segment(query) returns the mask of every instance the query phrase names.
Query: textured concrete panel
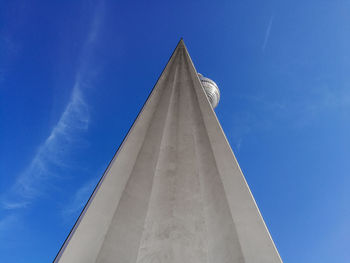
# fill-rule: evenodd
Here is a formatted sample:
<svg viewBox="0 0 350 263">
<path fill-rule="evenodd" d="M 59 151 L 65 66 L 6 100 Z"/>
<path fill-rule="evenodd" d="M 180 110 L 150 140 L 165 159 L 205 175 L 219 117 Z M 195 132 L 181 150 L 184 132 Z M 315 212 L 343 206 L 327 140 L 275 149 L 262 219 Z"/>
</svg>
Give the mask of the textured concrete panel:
<svg viewBox="0 0 350 263">
<path fill-rule="evenodd" d="M 145 105 L 104 175 L 54 262 L 70 262 L 167 263 L 230 263 L 273 263 L 282 262 L 257 207 L 242 173 L 201 84 L 183 41 L 180 41 Z"/>
</svg>

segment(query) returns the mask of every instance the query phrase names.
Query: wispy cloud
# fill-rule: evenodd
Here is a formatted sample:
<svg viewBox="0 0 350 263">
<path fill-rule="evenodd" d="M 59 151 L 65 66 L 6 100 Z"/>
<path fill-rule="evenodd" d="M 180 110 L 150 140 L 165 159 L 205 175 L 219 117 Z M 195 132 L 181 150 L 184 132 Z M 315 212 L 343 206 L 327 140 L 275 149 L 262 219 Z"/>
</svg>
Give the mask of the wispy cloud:
<svg viewBox="0 0 350 263">
<path fill-rule="evenodd" d="M 14 1 L 10 1 L 7 3 L 2 3 L 1 7 L 3 11 L 4 10 L 13 10 L 10 12 L 3 12 L 2 23 L 0 30 L 0 52 L 1 56 L 0 63 L 0 84 L 1 84 L 5 81 L 7 74 L 12 71 L 13 65 L 21 53 L 22 47 L 19 42 L 15 40 L 17 36 L 15 32 L 19 32 L 23 31 L 23 25 L 25 25 L 27 20 L 27 14 L 28 12 L 26 7 L 27 5 L 23 3 L 20 5 Z M 5 87 L 5 85 L 0 85 L 0 86 L 0 90 Z"/>
<path fill-rule="evenodd" d="M 89 114 L 88 107 L 83 98 L 79 78 L 78 79 L 75 84 L 69 101 L 57 124 L 53 128 L 50 134 L 45 141 L 39 148 L 28 167 L 24 171 L 17 179 L 7 197 L 2 202 L 3 207 L 7 209 L 14 209 L 24 207 L 31 203 L 32 200 L 41 194 L 42 189 L 48 179 L 52 177 L 57 177 L 56 169 L 61 169 L 66 166 L 66 159 L 68 147 L 74 147 L 76 134 L 77 134 L 87 129 L 89 124 Z"/>
<path fill-rule="evenodd" d="M 5 80 L 5 76 L 6 74 L 10 69 L 13 62 L 13 61 L 18 54 L 20 49 L 18 45 L 12 40 L 11 36 L 7 35 L 0 31 L 1 36 L 3 37 L 0 37 L 0 53 L 2 57 L 0 61 L 0 83 L 1 83 Z"/>
<path fill-rule="evenodd" d="M 18 217 L 12 214 L 10 215 L 8 215 L 0 219 L 0 233 L 4 233 L 3 232 L 8 230 L 11 226 L 15 225 L 18 221 Z"/>
<path fill-rule="evenodd" d="M 97 8 L 92 21 L 90 29 L 82 50 L 80 66 L 77 71 L 70 98 L 56 125 L 52 129 L 49 135 L 46 139 L 38 148 L 30 163 L 18 177 L 11 189 L 1 198 L 1 204 L 4 209 L 16 209 L 25 207 L 32 203 L 36 198 L 45 192 L 45 188 L 52 178 L 59 178 L 58 171 L 69 168 L 68 158 L 70 150 L 79 144 L 79 135 L 88 129 L 90 120 L 89 107 L 84 97 L 83 91 L 91 86 L 91 72 L 89 60 L 97 39 L 102 13 L 102 8 Z"/>
<path fill-rule="evenodd" d="M 297 95 L 291 91 L 291 97 L 277 97 L 265 95 L 240 95 L 239 100 L 244 101 L 247 106 L 234 114 L 231 120 L 231 124 L 234 128 L 230 135 L 233 141 L 234 150 L 239 151 L 246 135 L 259 131 L 270 131 L 280 127 L 286 127 L 293 130 L 298 129 L 303 129 L 313 124 L 326 116 L 336 116 L 340 118 L 344 118 L 344 121 L 349 121 L 350 101 L 350 90 L 345 88 L 331 88 L 325 85 L 311 88 L 304 92 L 305 96 Z"/>
<path fill-rule="evenodd" d="M 96 179 L 92 179 L 83 184 L 76 192 L 68 204 L 63 208 L 62 213 L 63 218 L 67 219 L 68 218 L 75 217 L 77 213 L 79 213 L 82 209 L 86 203 L 93 190 L 96 185 L 97 181 Z"/>
<path fill-rule="evenodd" d="M 4 215 L 0 215 L 0 235 L 1 251 L 5 251 L 10 248 L 17 244 L 18 246 L 18 242 L 17 237 L 21 234 L 23 230 L 22 225 L 23 227 L 23 224 L 21 216 L 20 216 L 15 213 L 9 213 L 11 214 Z"/>
<path fill-rule="evenodd" d="M 264 52 L 270 37 L 270 34 L 274 18 L 274 16 L 270 16 L 272 17 L 270 18 L 269 23 L 265 32 L 265 35 L 262 47 L 262 51 Z"/>
</svg>

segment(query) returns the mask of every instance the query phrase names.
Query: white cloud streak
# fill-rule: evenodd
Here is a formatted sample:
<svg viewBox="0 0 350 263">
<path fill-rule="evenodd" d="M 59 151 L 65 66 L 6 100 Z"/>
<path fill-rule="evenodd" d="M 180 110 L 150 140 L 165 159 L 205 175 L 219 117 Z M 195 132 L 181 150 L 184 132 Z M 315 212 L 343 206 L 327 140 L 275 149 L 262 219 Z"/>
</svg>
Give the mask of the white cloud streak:
<svg viewBox="0 0 350 263">
<path fill-rule="evenodd" d="M 345 88 L 340 88 L 332 89 L 326 86 L 317 86 L 309 89 L 306 97 L 301 97 L 295 100 L 288 98 L 272 99 L 271 97 L 262 95 L 242 95 L 238 98 L 247 102 L 248 107 L 241 111 L 235 113 L 232 119 L 232 126 L 235 127 L 231 132 L 231 136 L 233 140 L 235 150 L 239 150 L 246 135 L 258 131 L 268 131 L 273 130 L 281 126 L 293 129 L 303 129 L 324 117 L 325 115 L 332 116 L 332 115 L 343 118 L 344 122 L 349 121 L 350 101 L 350 90 Z"/>
<path fill-rule="evenodd" d="M 11 226 L 15 225 L 18 221 L 18 220 L 17 216 L 13 215 L 8 215 L 0 219 L 0 233 L 2 233 L 8 230 Z"/>
<path fill-rule="evenodd" d="M 274 18 L 274 16 L 271 16 L 270 21 L 269 19 L 269 23 L 266 30 L 264 40 L 262 47 L 262 51 L 264 52 L 266 47 L 269 40 L 271 30 Z"/>
<path fill-rule="evenodd" d="M 87 130 L 89 123 L 89 114 L 88 107 L 82 96 L 79 78 L 75 83 L 70 100 L 56 125 L 53 128 L 50 134 L 43 144 L 39 148 L 28 167 L 24 171 L 17 179 L 10 192 L 11 196 L 10 199 L 2 200 L 2 204 L 5 209 L 14 209 L 24 207 L 31 203 L 32 200 L 41 194 L 41 189 L 44 185 L 46 180 L 52 177 L 57 177 L 55 170 L 66 166 L 65 162 L 66 152 L 74 143 L 74 135 L 82 131 Z"/>
<path fill-rule="evenodd" d="M 42 195 L 51 178 L 59 178 L 58 171 L 69 168 L 67 157 L 71 149 L 77 146 L 78 139 L 78 135 L 87 130 L 89 126 L 90 117 L 89 114 L 89 108 L 83 96 L 83 90 L 90 87 L 89 82 L 91 79 L 88 69 L 90 67 L 89 60 L 97 38 L 102 14 L 102 8 L 97 8 L 86 40 L 82 50 L 81 63 L 77 72 L 69 101 L 57 123 L 52 129 L 45 141 L 41 144 L 29 165 L 19 176 L 12 187 L 9 192 L 2 196 L 1 201 L 2 208 L 9 210 L 22 208 L 27 206 L 32 203 L 35 198 Z"/>
<path fill-rule="evenodd" d="M 79 212 L 80 212 L 86 203 L 93 190 L 96 185 L 96 181 L 95 179 L 87 182 L 82 185 L 76 192 L 73 197 L 70 201 L 69 204 L 64 207 L 62 211 L 62 215 L 64 219 L 70 218 L 74 216 Z"/>
</svg>

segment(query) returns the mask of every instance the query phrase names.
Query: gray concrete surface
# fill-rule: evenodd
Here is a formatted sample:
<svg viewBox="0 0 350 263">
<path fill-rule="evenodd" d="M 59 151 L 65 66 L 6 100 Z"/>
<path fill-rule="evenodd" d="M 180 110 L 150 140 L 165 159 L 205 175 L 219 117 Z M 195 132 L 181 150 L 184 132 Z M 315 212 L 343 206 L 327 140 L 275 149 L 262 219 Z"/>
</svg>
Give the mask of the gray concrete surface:
<svg viewBox="0 0 350 263">
<path fill-rule="evenodd" d="M 181 40 L 136 121 L 107 170 L 55 261 L 64 263 L 69 262 L 166 263 L 244 263 L 273 263 L 282 262 L 257 207 L 242 173 L 201 84 L 183 41 Z"/>
</svg>

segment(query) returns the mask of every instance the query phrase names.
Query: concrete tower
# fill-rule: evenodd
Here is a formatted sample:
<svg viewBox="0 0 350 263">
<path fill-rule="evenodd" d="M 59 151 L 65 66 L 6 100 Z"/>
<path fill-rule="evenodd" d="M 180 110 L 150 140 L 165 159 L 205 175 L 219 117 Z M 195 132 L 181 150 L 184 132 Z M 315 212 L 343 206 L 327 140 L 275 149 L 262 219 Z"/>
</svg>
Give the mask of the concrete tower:
<svg viewBox="0 0 350 263">
<path fill-rule="evenodd" d="M 217 86 L 213 81 L 198 74 L 181 39 L 143 108 L 94 191 L 87 204 L 55 259 L 55 262 L 70 263 L 77 262 L 88 263 L 92 262 L 135 263 L 272 263 L 282 262 L 261 216 L 248 186 L 213 109 L 219 102 L 220 94 Z"/>
</svg>

